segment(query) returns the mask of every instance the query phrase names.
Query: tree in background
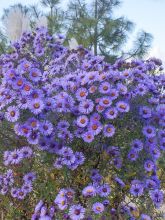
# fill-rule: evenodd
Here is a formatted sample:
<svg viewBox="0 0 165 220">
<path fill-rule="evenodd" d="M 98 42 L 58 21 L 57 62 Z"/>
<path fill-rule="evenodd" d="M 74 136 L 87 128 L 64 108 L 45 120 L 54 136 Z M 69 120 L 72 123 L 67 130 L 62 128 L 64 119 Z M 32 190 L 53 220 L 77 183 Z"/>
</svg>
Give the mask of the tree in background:
<svg viewBox="0 0 165 220">
<path fill-rule="evenodd" d="M 59 0 L 41 0 L 41 6 L 45 8 L 45 10 L 40 8 L 36 5 L 29 6 L 15 5 L 4 11 L 3 21 L 5 28 L 6 38 L 12 41 L 18 39 L 24 30 L 28 30 L 38 26 L 47 26 L 51 34 L 58 33 L 66 33 L 66 39 L 71 39 L 75 38 L 78 42 L 88 49 L 93 51 L 95 55 L 101 55 L 105 56 L 106 60 L 112 62 L 116 59 L 121 57 L 125 59 L 132 58 L 142 58 L 148 51 L 151 45 L 152 37 L 150 34 L 143 31 L 139 32 L 133 44 L 133 48 L 128 51 L 126 51 L 124 47 L 128 40 L 130 34 L 132 33 L 134 24 L 130 21 L 123 17 L 115 18 L 113 11 L 120 6 L 121 2 L 120 0 L 92 0 L 88 3 L 84 0 L 70 0 L 67 10 L 63 11 Z M 2 54 L 5 43 L 2 44 L 1 52 Z M 72 40 L 75 46 L 75 40 Z M 13 20 L 15 21 L 13 26 Z"/>
<path fill-rule="evenodd" d="M 48 20 L 48 28 L 50 32 L 51 33 L 60 32 L 63 26 L 64 14 L 64 13 L 59 6 L 60 0 L 42 0 L 41 3 L 44 7 L 48 8 L 47 18 Z"/>
<path fill-rule="evenodd" d="M 3 32 L 3 31 L 0 30 L 0 54 L 5 53 L 5 51 L 7 47 L 7 41 L 6 37 Z"/>
<path fill-rule="evenodd" d="M 121 0 L 93 0 L 88 3 L 83 0 L 73 0 L 68 4 L 67 15 L 68 28 L 67 32 L 69 37 L 75 37 L 78 41 L 78 43 L 88 48 L 93 50 L 95 55 L 100 54 L 105 56 L 107 60 L 113 60 L 119 57 L 143 57 L 147 52 L 151 45 L 152 36 L 150 34 L 143 31 L 140 32 L 135 40 L 133 48 L 129 51 L 126 52 L 123 48 L 128 40 L 128 36 L 132 32 L 134 24 L 130 21 L 123 17 L 115 18 L 113 14 L 114 10 L 121 4 Z"/>
</svg>

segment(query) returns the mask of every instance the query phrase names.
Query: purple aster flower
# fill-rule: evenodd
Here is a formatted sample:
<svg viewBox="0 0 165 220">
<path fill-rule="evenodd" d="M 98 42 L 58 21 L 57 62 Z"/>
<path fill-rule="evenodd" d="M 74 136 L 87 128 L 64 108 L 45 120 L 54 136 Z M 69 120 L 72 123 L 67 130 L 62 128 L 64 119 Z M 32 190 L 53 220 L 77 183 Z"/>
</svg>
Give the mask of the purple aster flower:
<svg viewBox="0 0 165 220">
<path fill-rule="evenodd" d="M 138 139 L 134 139 L 131 144 L 132 149 L 138 152 L 139 152 L 143 149 L 143 145 L 142 141 Z"/>
<path fill-rule="evenodd" d="M 117 117 L 118 113 L 117 109 L 114 107 L 112 107 L 108 109 L 105 111 L 105 117 L 108 119 L 115 119 Z"/>
<path fill-rule="evenodd" d="M 154 160 L 155 158 L 157 160 L 161 155 L 161 154 L 160 150 L 156 147 L 155 148 L 154 146 L 150 148 L 150 153 Z"/>
<path fill-rule="evenodd" d="M 83 134 L 82 133 L 82 137 L 84 141 L 85 142 L 90 143 L 94 140 L 94 136 L 92 132 L 90 131 L 87 132 Z"/>
<path fill-rule="evenodd" d="M 93 85 L 89 88 L 89 93 L 93 94 L 97 91 L 97 87 Z"/>
<path fill-rule="evenodd" d="M 40 136 L 39 133 L 40 132 L 34 131 L 33 130 L 27 138 L 28 143 L 34 145 L 38 144 Z"/>
<path fill-rule="evenodd" d="M 74 190 L 70 189 L 72 188 L 67 188 L 65 194 L 66 197 L 69 202 L 71 202 L 73 199 L 75 194 Z"/>
<path fill-rule="evenodd" d="M 2 186 L 0 190 L 0 194 L 5 195 L 6 195 L 8 191 L 8 187 L 6 186 Z"/>
<path fill-rule="evenodd" d="M 91 121 L 88 127 L 88 128 L 94 135 L 98 135 L 101 131 L 103 127 L 101 123 L 98 121 L 95 120 Z"/>
<path fill-rule="evenodd" d="M 28 97 L 21 97 L 18 101 L 17 99 L 17 104 L 18 108 L 23 109 L 27 109 L 29 105 L 29 101 Z"/>
<path fill-rule="evenodd" d="M 99 121 L 101 118 L 100 114 L 96 113 L 93 113 L 90 118 L 90 121 L 95 120 L 95 121 Z"/>
<path fill-rule="evenodd" d="M 114 158 L 120 156 L 120 154 L 119 147 L 115 146 L 111 146 L 107 148 L 106 151 L 109 156 Z"/>
<path fill-rule="evenodd" d="M 115 128 L 112 124 L 108 124 L 104 126 L 103 133 L 105 137 L 112 137 L 115 133 Z"/>
<path fill-rule="evenodd" d="M 38 100 L 39 99 L 43 99 L 44 95 L 42 90 L 40 89 L 37 89 L 33 90 L 29 97 L 31 102 L 31 98 L 32 100 L 36 99 Z"/>
<path fill-rule="evenodd" d="M 58 139 L 59 138 L 62 140 L 64 140 L 64 142 L 71 142 L 73 139 L 73 135 L 70 131 L 66 130 L 62 130 L 64 131 L 59 131 L 57 137 L 58 135 Z"/>
<path fill-rule="evenodd" d="M 6 186 L 12 186 L 14 182 L 14 179 L 13 172 L 10 168 L 8 171 L 7 169 L 6 175 L 5 173 L 3 181 Z"/>
<path fill-rule="evenodd" d="M 0 121 L 2 122 L 4 119 L 4 113 L 2 112 L 0 112 Z"/>
<path fill-rule="evenodd" d="M 63 217 L 63 219 L 67 220 L 71 219 L 70 218 L 68 214 L 64 214 Z"/>
<path fill-rule="evenodd" d="M 114 216 L 117 212 L 117 210 L 113 208 L 110 210 L 110 214 Z"/>
<path fill-rule="evenodd" d="M 131 149 L 128 154 L 128 159 L 130 159 L 132 161 L 136 161 L 138 157 L 138 152 L 133 149 Z"/>
<path fill-rule="evenodd" d="M 45 138 L 46 142 L 49 141 L 48 145 L 49 145 L 49 148 L 50 152 L 55 153 L 59 155 L 63 155 L 64 150 L 65 148 L 62 143 L 55 142 L 54 140 L 52 141 L 50 141 L 48 140 L 50 139 L 46 140 Z"/>
<path fill-rule="evenodd" d="M 109 95 L 112 101 L 113 100 L 114 100 L 118 98 L 119 94 L 118 90 L 114 89 L 111 89 Z"/>
<path fill-rule="evenodd" d="M 26 60 L 22 62 L 20 66 L 20 70 L 21 69 L 26 72 L 28 72 L 30 69 L 32 65 L 29 61 Z"/>
<path fill-rule="evenodd" d="M 41 207 L 40 213 L 40 217 L 45 216 L 47 213 L 47 209 L 46 205 L 45 205 Z"/>
<path fill-rule="evenodd" d="M 13 122 L 15 122 L 19 119 L 20 115 L 18 108 L 15 106 L 9 106 L 7 109 L 6 114 L 5 112 L 5 117 L 8 121 Z"/>
<path fill-rule="evenodd" d="M 147 138 L 146 141 L 146 145 L 150 145 L 148 146 L 150 147 L 154 146 L 158 144 L 157 142 L 157 138 L 155 137 L 149 137 L 151 138 Z"/>
<path fill-rule="evenodd" d="M 58 195 L 55 200 L 54 203 L 59 206 L 57 207 L 61 210 L 63 210 L 67 209 L 68 205 L 67 200 L 65 197 L 60 197 L 62 196 Z"/>
<path fill-rule="evenodd" d="M 81 138 L 83 133 L 84 133 L 84 129 L 82 128 L 77 128 L 74 132 L 74 136 L 78 138 Z"/>
<path fill-rule="evenodd" d="M 32 91 L 33 87 L 32 86 L 29 82 L 24 82 L 23 86 L 21 90 L 22 95 L 26 95 L 24 96 L 29 95 L 33 92 Z"/>
<path fill-rule="evenodd" d="M 18 188 L 12 188 L 11 191 L 11 195 L 13 198 L 17 198 Z"/>
<path fill-rule="evenodd" d="M 77 100 L 82 101 L 80 100 L 86 99 L 87 95 L 88 97 L 88 92 L 86 88 L 79 88 L 76 92 L 76 96 Z"/>
<path fill-rule="evenodd" d="M 165 137 L 161 139 L 160 142 L 160 149 L 164 151 L 165 151 Z"/>
<path fill-rule="evenodd" d="M 43 56 L 45 51 L 43 47 L 42 48 L 39 46 L 35 48 L 35 55 L 39 57 Z"/>
<path fill-rule="evenodd" d="M 46 98 L 45 101 L 45 109 L 48 110 L 53 110 L 55 107 L 55 100 L 52 98 Z"/>
<path fill-rule="evenodd" d="M 76 159 L 74 154 L 67 154 L 69 155 L 64 155 L 63 158 L 63 162 L 61 162 L 65 165 L 70 165 L 75 162 L 75 158 Z"/>
<path fill-rule="evenodd" d="M 92 169 L 91 172 L 91 178 L 97 176 L 95 175 L 99 174 L 99 170 L 97 169 Z"/>
<path fill-rule="evenodd" d="M 81 152 L 75 152 L 75 156 L 76 162 L 78 165 L 82 165 L 84 163 L 85 159 L 84 154 Z"/>
<path fill-rule="evenodd" d="M 148 99 L 148 102 L 153 105 L 157 105 L 159 102 L 159 98 L 153 97 L 152 97 Z"/>
<path fill-rule="evenodd" d="M 116 103 L 117 110 L 122 113 L 125 112 L 129 112 L 130 108 L 129 104 L 123 101 L 120 101 Z"/>
<path fill-rule="evenodd" d="M 38 99 L 33 100 L 30 104 L 29 109 L 32 110 L 30 111 L 36 115 L 40 113 L 41 113 L 44 108 L 44 104 L 42 100 Z"/>
<path fill-rule="evenodd" d="M 148 106 L 144 106 L 140 108 L 140 115 L 145 119 L 151 118 L 152 114 L 151 108 L 147 107 Z"/>
<path fill-rule="evenodd" d="M 127 86 L 123 85 L 122 83 L 118 83 L 117 86 L 117 88 L 120 94 L 122 95 L 126 95 L 128 91 Z"/>
<path fill-rule="evenodd" d="M 161 139 L 165 138 L 165 130 L 161 130 L 163 129 L 159 130 L 158 135 L 160 139 Z"/>
<path fill-rule="evenodd" d="M 110 203 L 110 201 L 106 199 L 106 200 L 103 201 L 103 205 L 106 207 L 108 207 L 108 206 Z"/>
<path fill-rule="evenodd" d="M 154 162 L 150 160 L 146 160 L 148 161 L 145 161 L 144 166 L 145 170 L 149 172 L 153 170 L 154 170 L 155 166 Z"/>
<path fill-rule="evenodd" d="M 17 74 L 16 70 L 14 69 L 10 69 L 5 73 L 5 77 L 7 80 L 11 80 L 12 81 L 16 78 Z"/>
<path fill-rule="evenodd" d="M 85 187 L 82 192 L 82 195 L 85 197 L 92 197 L 96 196 L 96 194 L 97 192 L 95 187 L 91 185 L 90 185 L 86 187 Z"/>
<path fill-rule="evenodd" d="M 102 113 L 105 109 L 105 107 L 100 105 L 97 105 L 96 108 L 97 112 Z"/>
<path fill-rule="evenodd" d="M 63 197 L 64 198 L 66 194 L 67 190 L 64 188 L 60 189 L 60 190 L 57 196 L 58 197 Z"/>
<path fill-rule="evenodd" d="M 133 196 L 137 197 L 143 195 L 143 193 L 144 189 L 142 184 L 137 182 L 133 182 L 131 185 L 130 192 Z"/>
<path fill-rule="evenodd" d="M 24 83 L 24 79 L 19 77 L 20 78 L 16 78 L 16 81 L 15 79 L 12 85 L 13 89 L 17 89 L 16 90 L 20 89 L 22 92 L 22 90 Z"/>
<path fill-rule="evenodd" d="M 40 125 L 39 129 L 42 134 L 48 136 L 46 135 L 50 135 L 53 131 L 53 127 L 52 123 L 48 121 L 43 121 L 45 122 L 40 123 Z"/>
<path fill-rule="evenodd" d="M 83 207 L 79 204 L 77 205 L 72 205 L 69 209 L 69 215 L 71 219 L 72 220 L 79 220 L 84 219 L 85 213 L 85 208 Z"/>
<path fill-rule="evenodd" d="M 4 100 L 3 100 L 5 105 L 12 103 L 12 102 L 15 98 L 16 94 L 13 90 L 11 93 L 11 91 L 6 89 L 5 93 L 3 94 Z M 2 106 L 1 107 L 2 109 Z"/>
<path fill-rule="evenodd" d="M 122 159 L 119 157 L 114 158 L 111 162 L 110 160 L 110 165 L 111 163 L 114 164 L 114 167 L 115 165 L 116 169 L 120 169 L 122 166 Z"/>
<path fill-rule="evenodd" d="M 162 204 L 164 199 L 164 197 L 163 192 L 157 189 L 154 190 L 150 192 L 150 196 L 153 202 L 158 209 Z"/>
<path fill-rule="evenodd" d="M 57 210 L 53 204 L 49 209 L 49 216 L 53 218 L 55 214 L 55 213 Z"/>
<path fill-rule="evenodd" d="M 144 96 L 147 92 L 148 91 L 146 86 L 143 84 L 138 84 L 138 86 L 136 88 L 136 94 L 141 95 L 139 96 Z"/>
<path fill-rule="evenodd" d="M 108 94 L 110 91 L 111 86 L 110 85 L 108 82 L 104 82 L 100 84 L 102 85 L 99 86 L 99 92 L 103 94 Z"/>
<path fill-rule="evenodd" d="M 33 153 L 33 151 L 29 146 L 25 146 L 20 149 L 20 153 L 21 153 L 23 158 L 28 158 L 32 157 Z"/>
<path fill-rule="evenodd" d="M 22 125 L 18 125 L 17 130 L 19 131 L 16 131 L 17 134 L 25 137 L 29 137 L 31 133 L 31 129 L 29 125 L 28 124 L 24 124 Z"/>
<path fill-rule="evenodd" d="M 89 120 L 87 116 L 83 115 L 82 115 L 78 117 L 77 120 L 77 125 L 82 128 L 86 127 L 88 123 Z"/>
<path fill-rule="evenodd" d="M 143 129 L 143 134 L 148 138 L 150 138 L 151 136 L 151 138 L 155 136 L 156 135 L 156 131 L 155 127 L 154 127 L 150 125 L 146 126 L 144 126 Z"/>
<path fill-rule="evenodd" d="M 73 151 L 70 147 L 64 146 L 61 148 L 60 144 L 59 146 L 59 149 L 58 154 L 62 156 L 66 156 L 74 153 L 73 152 Z"/>
<path fill-rule="evenodd" d="M 18 199 L 21 200 L 22 200 L 26 197 L 27 193 L 22 189 L 18 189 L 17 196 Z"/>
<path fill-rule="evenodd" d="M 4 165 L 7 166 L 10 164 L 10 156 L 11 152 L 9 151 L 5 151 L 3 155 Z"/>
<path fill-rule="evenodd" d="M 72 171 L 76 169 L 77 169 L 77 168 L 79 164 L 78 165 L 75 159 L 75 162 L 70 165 L 67 166 L 67 168 L 72 170 Z"/>
<path fill-rule="evenodd" d="M 125 183 L 118 177 L 115 177 L 114 179 L 116 182 L 117 183 L 121 186 L 119 187 L 123 187 L 121 188 L 125 187 Z"/>
<path fill-rule="evenodd" d="M 45 136 L 44 138 L 40 138 L 39 140 L 38 147 L 40 150 L 48 150 L 50 142 L 49 144 L 49 142 L 46 138 Z"/>
<path fill-rule="evenodd" d="M 30 71 L 30 75 L 29 73 L 30 79 L 34 82 L 38 82 L 40 80 L 41 76 L 42 75 L 40 70 L 36 68 L 32 68 Z"/>
<path fill-rule="evenodd" d="M 63 166 L 63 158 L 57 158 L 54 163 L 53 166 L 57 169 L 61 169 Z"/>
<path fill-rule="evenodd" d="M 122 78 L 125 79 L 129 78 L 132 74 L 130 70 L 123 70 L 125 71 L 121 72 Z"/>
<path fill-rule="evenodd" d="M 154 180 L 150 179 L 147 179 L 145 185 L 148 189 L 156 189 L 157 188 L 157 184 Z"/>
<path fill-rule="evenodd" d="M 22 188 L 22 192 L 23 191 L 27 194 L 31 192 L 33 188 L 31 183 L 26 184 L 26 183 L 22 186 L 21 190 Z"/>
<path fill-rule="evenodd" d="M 155 182 L 157 186 L 157 188 L 160 188 L 160 181 L 158 177 L 159 176 L 154 175 L 153 174 L 150 178 L 155 181 Z"/>
<path fill-rule="evenodd" d="M 104 184 L 100 186 L 99 186 L 97 190 L 98 195 L 102 197 L 106 197 L 109 196 L 109 195 L 111 191 L 111 190 L 108 184 Z"/>
<path fill-rule="evenodd" d="M 29 118 L 27 122 L 32 129 L 34 130 L 38 130 L 40 124 L 38 120 L 35 118 Z"/>
<path fill-rule="evenodd" d="M 141 214 L 140 219 L 141 220 L 151 220 L 151 217 L 150 216 L 145 214 Z"/>
<path fill-rule="evenodd" d="M 15 150 L 11 152 L 9 156 L 10 165 L 11 164 L 15 165 L 13 164 L 19 164 L 23 158 L 23 157 L 22 153 L 18 150 Z"/>
<path fill-rule="evenodd" d="M 105 108 L 110 106 L 112 103 L 111 98 L 108 96 L 100 98 L 99 103 L 99 105 L 105 107 Z"/>
<path fill-rule="evenodd" d="M 103 178 L 99 173 L 94 176 L 90 178 L 93 180 L 94 184 L 98 185 L 98 183 L 99 185 Z"/>
<path fill-rule="evenodd" d="M 39 212 L 40 212 L 41 209 L 44 204 L 45 203 L 41 200 L 40 200 L 35 207 L 35 211 L 34 212 L 35 214 Z"/>
<path fill-rule="evenodd" d="M 93 111 L 94 107 L 94 105 L 93 101 L 89 99 L 84 99 L 86 100 L 81 101 L 79 105 L 79 109 L 80 113 L 85 114 L 89 114 Z"/>
<path fill-rule="evenodd" d="M 58 121 L 57 127 L 59 130 L 63 130 L 68 129 L 70 125 L 68 121 L 62 120 L 59 122 Z"/>
<path fill-rule="evenodd" d="M 97 202 L 93 204 L 92 209 L 95 214 L 100 214 L 105 211 L 103 210 L 105 209 L 103 204 L 99 202 Z"/>
<path fill-rule="evenodd" d="M 89 71 L 86 75 L 84 81 L 85 79 L 86 83 L 91 84 L 96 81 L 98 80 L 98 75 L 99 77 L 98 72 L 94 71 L 90 72 Z"/>
<path fill-rule="evenodd" d="M 27 173 L 26 176 L 25 174 L 23 178 L 24 182 L 29 183 L 33 182 L 36 178 L 36 176 L 34 172 L 29 172 L 31 173 Z"/>
</svg>

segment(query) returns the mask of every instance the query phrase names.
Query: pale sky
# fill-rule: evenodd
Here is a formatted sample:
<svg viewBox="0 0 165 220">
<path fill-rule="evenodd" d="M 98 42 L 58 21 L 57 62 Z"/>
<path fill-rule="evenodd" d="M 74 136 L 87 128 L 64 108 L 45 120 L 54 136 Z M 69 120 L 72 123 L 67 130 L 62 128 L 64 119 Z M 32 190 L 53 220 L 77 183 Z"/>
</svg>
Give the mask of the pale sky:
<svg viewBox="0 0 165 220">
<path fill-rule="evenodd" d="M 136 24 L 135 31 L 142 29 L 150 33 L 154 36 L 153 46 L 150 52 L 152 56 L 156 56 L 161 59 L 165 60 L 165 44 L 164 40 L 165 32 L 165 0 L 122 0 L 122 6 L 116 10 L 115 14 L 119 16 L 123 15 L 132 21 Z M 39 3 L 39 0 L 0 0 L 0 16 L 2 16 L 3 10 L 5 8 L 9 7 L 9 6 L 17 3 L 21 3 L 24 5 L 35 4 Z M 68 0 L 63 0 L 63 6 L 66 6 Z M 132 37 L 129 41 L 131 42 Z"/>
</svg>

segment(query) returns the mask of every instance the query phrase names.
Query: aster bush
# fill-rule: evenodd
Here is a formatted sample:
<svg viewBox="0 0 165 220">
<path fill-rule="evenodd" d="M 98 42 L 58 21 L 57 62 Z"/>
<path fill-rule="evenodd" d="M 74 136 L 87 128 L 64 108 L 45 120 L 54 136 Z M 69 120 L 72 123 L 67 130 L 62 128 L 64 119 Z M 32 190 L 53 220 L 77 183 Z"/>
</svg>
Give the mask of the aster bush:
<svg viewBox="0 0 165 220">
<path fill-rule="evenodd" d="M 24 33 L 19 41 L 11 45 L 11 51 L 7 54 L 1 55 L 0 60 L 1 81 L 0 90 L 0 131 L 1 141 L 0 210 L 5 219 L 60 220 L 66 219 L 75 220 L 87 219 L 92 220 L 103 219 L 107 220 L 134 219 L 144 220 L 157 219 L 164 219 L 159 210 L 163 203 L 164 175 L 165 164 L 164 160 L 165 142 L 165 101 L 164 94 L 165 76 L 162 72 L 162 63 L 159 59 L 137 60 L 127 62 L 118 59 L 113 65 L 105 62 L 103 57 L 95 56 L 89 51 L 80 46 L 74 50 L 70 50 L 63 45 L 63 36 L 52 37 L 45 28 L 38 28 L 34 33 Z"/>
</svg>

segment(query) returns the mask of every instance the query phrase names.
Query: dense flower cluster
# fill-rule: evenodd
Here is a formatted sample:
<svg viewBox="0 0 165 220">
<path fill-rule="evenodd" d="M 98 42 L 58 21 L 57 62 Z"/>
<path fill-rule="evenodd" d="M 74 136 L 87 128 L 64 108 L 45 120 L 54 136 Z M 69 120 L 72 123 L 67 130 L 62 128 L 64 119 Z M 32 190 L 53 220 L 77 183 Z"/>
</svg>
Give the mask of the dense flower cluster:
<svg viewBox="0 0 165 220">
<path fill-rule="evenodd" d="M 32 172 L 28 173 L 23 176 L 23 180 L 22 181 L 23 183 L 21 187 L 20 188 L 16 187 L 14 187 L 14 179 L 13 172 L 10 168 L 5 174 L 0 176 L 1 189 L 0 193 L 3 195 L 6 195 L 8 193 L 14 198 L 16 198 L 20 200 L 24 199 L 26 195 L 32 191 L 32 183 L 35 179 L 35 174 Z"/>
<path fill-rule="evenodd" d="M 162 170 L 159 161 L 164 153 L 165 149 L 165 99 L 164 95 L 165 75 L 160 73 L 162 69 L 161 61 L 157 59 L 150 59 L 146 61 L 138 60 L 127 62 L 119 60 L 113 65 L 105 63 L 102 57 L 94 56 L 88 51 L 80 46 L 75 50 L 71 51 L 62 45 L 63 35 L 58 35 L 55 39 L 43 28 L 39 28 L 36 32 L 23 34 L 20 40 L 12 45 L 12 52 L 1 56 L 0 60 L 1 74 L 0 97 L 1 123 L 6 123 L 9 128 L 9 136 L 14 133 L 14 140 L 13 147 L 6 148 L 3 157 L 3 164 L 8 170 L 0 178 L 1 194 L 13 197 L 14 202 L 25 200 L 31 201 L 26 215 L 34 220 L 65 219 L 77 220 L 86 219 L 120 219 L 120 216 L 131 219 L 150 220 L 155 206 L 157 209 L 161 206 L 164 198 L 161 183 Z M 56 173 L 52 185 L 48 185 L 52 182 L 50 177 Z M 39 200 L 35 208 L 30 206 Z M 24 175 L 25 169 L 31 169 Z M 30 199 L 25 195 L 31 193 Z M 32 184 L 33 180 L 35 185 L 34 190 Z"/>
</svg>

